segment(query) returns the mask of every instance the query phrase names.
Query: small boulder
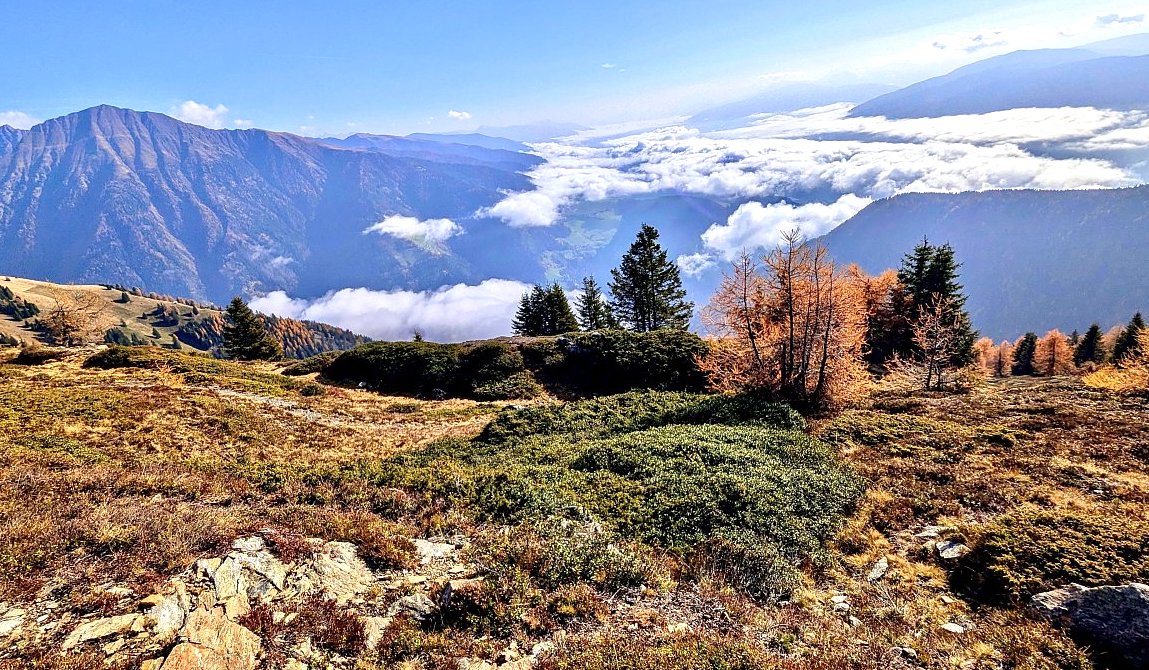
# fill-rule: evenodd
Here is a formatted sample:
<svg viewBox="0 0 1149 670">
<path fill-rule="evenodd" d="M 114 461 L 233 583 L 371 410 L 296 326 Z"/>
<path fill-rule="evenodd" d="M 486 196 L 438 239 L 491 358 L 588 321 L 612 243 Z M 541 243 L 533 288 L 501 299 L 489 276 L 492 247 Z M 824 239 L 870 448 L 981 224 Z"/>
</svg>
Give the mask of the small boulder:
<svg viewBox="0 0 1149 670">
<path fill-rule="evenodd" d="M 936 543 L 936 549 L 939 557 L 945 560 L 956 560 L 968 554 L 971 550 L 968 546 L 962 543 L 954 541 L 944 541 Z"/>
<path fill-rule="evenodd" d="M 1039 594 L 1033 598 L 1032 605 L 1036 611 L 1066 628 L 1072 637 L 1095 650 L 1114 667 L 1144 670 L 1149 667 L 1149 585 L 1132 583 L 1127 585 L 1090 588 L 1076 584 L 1060 589 Z"/>
<path fill-rule="evenodd" d="M 888 571 L 889 567 L 889 563 L 888 558 L 884 557 L 875 562 L 866 579 L 871 583 L 876 582 L 882 579 Z"/>
</svg>

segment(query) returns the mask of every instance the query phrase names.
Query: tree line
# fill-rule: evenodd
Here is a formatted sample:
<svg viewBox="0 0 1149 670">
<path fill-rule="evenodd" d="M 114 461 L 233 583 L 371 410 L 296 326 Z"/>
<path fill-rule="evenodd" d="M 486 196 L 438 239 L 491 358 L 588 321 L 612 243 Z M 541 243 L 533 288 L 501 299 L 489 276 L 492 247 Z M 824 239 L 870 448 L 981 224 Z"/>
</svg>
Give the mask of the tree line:
<svg viewBox="0 0 1149 670">
<path fill-rule="evenodd" d="M 1083 336 L 1076 331 L 1067 336 L 1057 329 L 1050 330 L 1041 337 L 1030 331 L 1014 342 L 1006 340 L 996 344 L 987 337 L 977 341 L 976 348 L 979 364 L 988 376 L 998 377 L 1031 375 L 1046 376 L 1077 374 L 1091 374 L 1107 364 L 1119 369 L 1135 365 L 1145 354 L 1142 335 L 1147 329 L 1142 313 L 1136 313 L 1126 325 L 1118 325 L 1103 333 L 1098 323 L 1091 324 Z"/>
<path fill-rule="evenodd" d="M 554 335 L 582 330 L 590 331 L 622 328 L 638 332 L 666 329 L 687 330 L 695 307 L 686 298 L 679 271 L 659 242 L 659 232 L 652 226 L 644 223 L 617 268 L 611 269 L 610 298 L 605 297 L 595 277 L 585 277 L 573 310 L 564 290 L 557 282 L 547 286 L 536 285 L 522 296 L 512 325 L 515 335 L 534 336 Z"/>
</svg>

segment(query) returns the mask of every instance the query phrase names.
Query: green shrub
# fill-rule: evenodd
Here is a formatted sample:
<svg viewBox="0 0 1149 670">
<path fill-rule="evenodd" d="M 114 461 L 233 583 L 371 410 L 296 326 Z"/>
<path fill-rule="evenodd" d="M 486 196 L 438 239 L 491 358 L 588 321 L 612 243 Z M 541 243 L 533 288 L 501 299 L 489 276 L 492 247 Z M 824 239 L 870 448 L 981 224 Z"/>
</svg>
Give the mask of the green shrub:
<svg viewBox="0 0 1149 670">
<path fill-rule="evenodd" d="M 572 334 L 559 338 L 558 343 L 564 350 L 565 358 L 554 372 L 561 377 L 561 382 L 588 394 L 606 394 L 638 389 L 701 391 L 706 387 L 706 381 L 695 361 L 709 350 L 704 341 L 692 333 L 676 330 L 664 330 L 639 333 L 615 330 Z"/>
<path fill-rule="evenodd" d="M 788 406 L 770 402 L 751 396 L 700 395 L 676 392 L 638 391 L 581 401 L 503 410 L 484 430 L 479 439 L 492 443 L 535 435 L 566 434 L 577 433 L 584 436 L 606 436 L 668 424 L 744 424 L 759 425 L 786 430 L 801 430 L 805 424 L 801 416 Z"/>
<path fill-rule="evenodd" d="M 1132 581 L 1144 581 L 1149 575 L 1149 523 L 1118 512 L 1110 516 L 1074 514 L 1070 512 L 1026 511 L 1004 517 L 976 531 L 972 531 L 972 551 L 962 559 L 952 576 L 955 586 L 985 601 L 999 603 L 1022 601 L 1042 592 L 1074 583 L 1090 586 L 1110 585 Z"/>
<path fill-rule="evenodd" d="M 858 499 L 862 488 L 859 479 L 841 465 L 832 449 L 802 433 L 755 426 L 673 425 L 598 437 L 593 426 L 584 434 L 544 434 L 497 442 L 445 440 L 415 452 L 394 456 L 380 481 L 420 489 L 450 505 L 470 505 L 480 519 L 517 523 L 557 517 L 600 524 L 619 537 L 685 553 L 719 535 L 744 543 L 746 557 L 763 542 L 773 545 L 783 559 L 793 565 L 822 560 L 825 545 Z M 756 588 L 759 593 L 782 593 L 785 579 L 778 578 L 776 586 Z"/>
<path fill-rule="evenodd" d="M 337 351 L 327 351 L 293 363 L 282 370 L 281 373 L 288 376 L 300 376 L 320 372 L 339 356 L 343 352 Z"/>
<path fill-rule="evenodd" d="M 618 543 L 614 537 L 594 524 L 552 518 L 536 523 L 525 523 L 503 532 L 488 535 L 477 542 L 468 554 L 468 559 L 481 565 L 513 565 L 530 575 L 540 586 L 550 589 L 569 584 L 586 583 L 609 589 L 654 584 L 665 579 L 647 553 L 635 546 Z"/>
<path fill-rule="evenodd" d="M 447 345 L 428 342 L 377 342 L 362 345 L 339 355 L 323 370 L 324 375 L 333 379 L 365 384 L 371 389 L 386 393 L 404 394 L 421 396 L 447 392 L 453 385 L 458 374 L 461 349 L 460 345 Z"/>
<path fill-rule="evenodd" d="M 511 375 L 505 379 L 495 380 L 475 387 L 469 395 L 476 400 L 512 400 L 537 398 L 546 392 L 530 372 L 520 372 Z"/>
<path fill-rule="evenodd" d="M 327 391 L 326 387 L 317 383 L 308 383 L 298 389 L 301 396 L 308 397 L 315 397 L 325 395 Z"/>
<path fill-rule="evenodd" d="M 707 351 L 704 341 L 689 332 L 667 330 L 644 333 L 609 331 L 575 334 L 554 338 L 534 338 L 522 342 L 497 340 L 468 345 L 421 342 L 383 342 L 361 345 L 322 365 L 323 375 L 338 380 L 360 384 L 384 392 L 422 396 L 437 395 L 483 399 L 508 399 L 536 397 L 546 388 L 567 393 L 594 395 L 638 389 L 701 391 L 706 383 L 694 360 Z M 318 362 L 300 369 L 311 370 Z"/>
</svg>

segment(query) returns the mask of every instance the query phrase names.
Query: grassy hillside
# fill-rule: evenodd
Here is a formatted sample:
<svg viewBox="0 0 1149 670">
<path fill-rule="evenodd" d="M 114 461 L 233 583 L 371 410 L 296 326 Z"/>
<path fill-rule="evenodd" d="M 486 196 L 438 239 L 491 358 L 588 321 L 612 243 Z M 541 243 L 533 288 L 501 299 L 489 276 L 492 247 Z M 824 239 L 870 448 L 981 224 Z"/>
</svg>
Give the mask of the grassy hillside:
<svg viewBox="0 0 1149 670">
<path fill-rule="evenodd" d="M 646 391 L 561 403 L 544 396 L 528 401 L 419 400 L 330 385 L 312 373 L 288 377 L 272 364 L 241 364 L 155 348 L 132 348 L 26 366 L 0 362 L 0 594 L 0 668 L 130 668 L 182 653 L 205 616 L 236 640 L 254 641 L 250 667 L 419 668 L 559 668 L 822 669 L 833 668 L 1103 668 L 1064 634 L 1024 612 L 1030 594 L 1071 582 L 1095 584 L 1148 578 L 1149 406 L 1145 400 L 1102 394 L 1069 379 L 995 381 L 962 396 L 885 395 L 841 413 L 809 421 L 783 406 L 742 398 Z M 226 592 L 222 566 L 244 564 L 247 593 Z M 957 560 L 942 559 L 934 544 L 951 540 L 970 549 Z"/>
<path fill-rule="evenodd" d="M 1 309 L 11 302 L 35 305 L 43 316 L 62 301 L 67 304 L 80 303 L 91 316 L 87 320 L 87 339 L 98 342 L 112 336 L 117 343 L 186 349 L 197 352 L 216 352 L 222 344 L 223 312 L 216 307 L 187 300 L 100 285 L 59 284 L 0 275 L 0 319 L 0 339 L 30 341 L 43 338 L 28 325 L 36 319 Z M 267 316 L 269 330 L 282 343 L 288 357 L 302 358 L 324 352 L 351 348 L 368 340 L 349 331 L 325 324 Z"/>
</svg>

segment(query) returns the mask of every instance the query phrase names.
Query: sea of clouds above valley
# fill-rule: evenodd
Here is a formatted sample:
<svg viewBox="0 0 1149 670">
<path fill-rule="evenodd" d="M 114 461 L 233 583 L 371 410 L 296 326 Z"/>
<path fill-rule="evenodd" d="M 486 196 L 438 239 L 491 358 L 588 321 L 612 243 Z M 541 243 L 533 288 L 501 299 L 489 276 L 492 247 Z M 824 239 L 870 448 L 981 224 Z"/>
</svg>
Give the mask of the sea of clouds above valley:
<svg viewBox="0 0 1149 670">
<path fill-rule="evenodd" d="M 542 227 L 560 224 L 565 211 L 575 204 L 650 193 L 680 193 L 704 196 L 739 206 L 726 221 L 716 221 L 700 236 L 698 252 L 679 257 L 680 268 L 689 275 L 714 270 L 744 249 L 770 249 L 785 231 L 797 228 L 810 237 L 822 235 L 853 216 L 873 200 L 910 192 L 952 192 L 1026 188 L 1041 189 L 1119 188 L 1142 183 L 1149 146 L 1149 114 L 1085 108 L 1028 109 L 927 119 L 849 118 L 850 105 L 842 104 L 784 114 L 758 115 L 731 129 L 707 132 L 680 125 L 600 140 L 580 139 L 531 145 L 547 161 L 528 172 L 535 189 L 510 195 L 475 216 L 499 219 L 513 227 Z M 523 284 L 490 279 L 477 286 L 453 286 L 434 292 L 379 292 L 350 288 L 308 303 L 273 294 L 256 303 L 264 311 L 331 322 L 372 336 L 407 338 L 416 327 L 433 340 L 467 339 L 507 333 Z M 456 310 L 454 300 L 473 296 L 484 304 L 474 324 L 468 325 Z M 375 325 L 397 319 L 399 325 Z"/>
</svg>

